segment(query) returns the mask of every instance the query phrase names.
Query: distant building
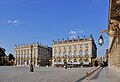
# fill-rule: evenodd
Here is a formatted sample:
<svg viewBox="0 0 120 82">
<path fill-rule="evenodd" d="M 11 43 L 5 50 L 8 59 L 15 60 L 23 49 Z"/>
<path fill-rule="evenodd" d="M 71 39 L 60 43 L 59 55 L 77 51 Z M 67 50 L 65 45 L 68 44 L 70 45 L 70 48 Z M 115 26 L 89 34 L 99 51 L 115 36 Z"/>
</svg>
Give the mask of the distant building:
<svg viewBox="0 0 120 82">
<path fill-rule="evenodd" d="M 59 41 L 59 38 L 58 41 L 54 41 L 53 39 L 52 48 L 52 66 L 60 65 L 63 66 L 65 61 L 68 63 L 66 64 L 79 65 L 81 64 L 86 65 L 91 65 L 92 61 L 92 59 L 96 58 L 97 54 L 97 48 L 93 38 L 91 34 L 89 38 L 84 38 L 86 37 L 82 38 L 78 37 L 77 39 L 72 38 L 74 39 L 70 40 L 67 38 L 67 40 L 62 39 L 62 41 Z"/>
<path fill-rule="evenodd" d="M 32 64 L 35 66 L 44 66 L 49 65 L 52 63 L 50 62 L 52 55 L 52 48 L 47 46 L 42 45 L 38 43 L 33 43 L 31 44 L 17 45 L 16 44 L 14 50 L 15 48 L 15 53 L 16 65 L 21 66 L 29 66 L 30 64 L 31 56 L 32 58 Z"/>
</svg>

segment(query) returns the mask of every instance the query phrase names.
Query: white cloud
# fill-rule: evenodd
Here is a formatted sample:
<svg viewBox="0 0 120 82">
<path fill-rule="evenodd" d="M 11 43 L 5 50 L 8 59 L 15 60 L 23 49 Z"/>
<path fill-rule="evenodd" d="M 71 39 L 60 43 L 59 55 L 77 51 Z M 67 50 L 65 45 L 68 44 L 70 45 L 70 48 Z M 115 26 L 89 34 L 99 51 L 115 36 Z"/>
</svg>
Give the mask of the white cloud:
<svg viewBox="0 0 120 82">
<path fill-rule="evenodd" d="M 16 25 L 19 24 L 19 21 L 15 19 L 16 20 L 9 20 L 11 19 L 8 20 L 4 23 L 12 24 Z"/>
<path fill-rule="evenodd" d="M 18 24 L 19 23 L 18 20 L 13 20 L 12 24 L 13 23 L 14 24 Z"/>
<path fill-rule="evenodd" d="M 75 31 L 71 30 L 69 33 L 69 34 L 76 35 L 78 33 Z"/>
<path fill-rule="evenodd" d="M 73 37 L 76 38 L 77 34 L 83 34 L 85 32 L 83 30 L 79 30 L 75 31 L 76 30 L 72 30 L 68 33 L 71 34 L 71 38 L 70 36 L 71 40 Z"/>
<path fill-rule="evenodd" d="M 8 23 L 11 23 L 11 20 L 8 20 Z"/>
</svg>

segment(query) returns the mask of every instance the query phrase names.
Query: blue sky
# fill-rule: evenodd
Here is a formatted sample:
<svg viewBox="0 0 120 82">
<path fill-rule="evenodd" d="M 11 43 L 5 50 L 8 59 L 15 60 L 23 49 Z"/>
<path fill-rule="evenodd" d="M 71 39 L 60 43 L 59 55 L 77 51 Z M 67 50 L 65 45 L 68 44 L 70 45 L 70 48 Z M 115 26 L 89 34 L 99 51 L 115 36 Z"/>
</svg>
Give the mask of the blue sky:
<svg viewBox="0 0 120 82">
<path fill-rule="evenodd" d="M 89 37 L 90 34 L 92 34 L 94 38 L 97 45 L 98 51 L 98 56 L 101 56 L 105 54 L 105 49 L 108 48 L 108 38 L 107 34 L 103 34 L 105 39 L 105 43 L 101 48 L 98 44 L 99 32 L 103 29 L 107 29 L 108 15 L 108 10 L 109 0 L 0 0 L 0 46 L 5 48 L 6 49 L 6 53 L 14 53 L 14 45 L 16 44 L 20 44 L 36 42 L 40 42 L 44 44 L 48 44 L 50 47 L 52 44 L 52 39 L 56 39 L 55 40 L 69 37 L 69 38 L 74 35 L 82 37 L 85 35 L 87 37 Z"/>
</svg>

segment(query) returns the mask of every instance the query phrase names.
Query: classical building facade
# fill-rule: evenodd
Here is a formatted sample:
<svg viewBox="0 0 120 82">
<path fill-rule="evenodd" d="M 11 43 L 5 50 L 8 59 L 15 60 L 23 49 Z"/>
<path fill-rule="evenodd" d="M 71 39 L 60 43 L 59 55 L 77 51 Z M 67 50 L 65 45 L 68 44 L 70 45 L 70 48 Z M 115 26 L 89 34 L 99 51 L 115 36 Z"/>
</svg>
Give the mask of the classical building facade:
<svg viewBox="0 0 120 82">
<path fill-rule="evenodd" d="M 96 45 L 92 36 L 91 34 L 89 38 L 84 38 L 86 37 L 82 38 L 78 37 L 79 38 L 75 39 L 74 38 L 70 40 L 67 38 L 67 40 L 62 39 L 62 41 L 59 41 L 59 38 L 58 41 L 54 41 L 53 39 L 52 48 L 52 66 L 60 65 L 64 65 L 65 60 L 67 63 L 67 64 L 78 65 L 83 64 L 81 63 L 86 64 L 87 64 L 91 65 L 92 61 L 92 59 L 96 58 L 97 54 L 97 50 Z"/>
<path fill-rule="evenodd" d="M 117 30 L 117 32 L 113 34 L 115 36 L 111 36 L 110 39 L 110 47 L 108 51 L 108 58 L 109 68 L 110 68 L 116 71 L 120 72 L 120 0 L 110 0 L 109 15 L 108 30 L 113 30 L 110 28 L 114 28 L 112 29 L 116 28 Z"/>
<path fill-rule="evenodd" d="M 15 48 L 15 59 L 16 65 L 21 66 L 29 66 L 31 63 L 30 61 L 32 60 L 32 64 L 35 66 L 41 66 L 50 65 L 50 60 L 52 56 L 52 48 L 47 46 L 41 45 L 43 44 L 35 43 L 30 43 L 32 44 L 17 45 L 16 44 L 14 50 Z"/>
</svg>

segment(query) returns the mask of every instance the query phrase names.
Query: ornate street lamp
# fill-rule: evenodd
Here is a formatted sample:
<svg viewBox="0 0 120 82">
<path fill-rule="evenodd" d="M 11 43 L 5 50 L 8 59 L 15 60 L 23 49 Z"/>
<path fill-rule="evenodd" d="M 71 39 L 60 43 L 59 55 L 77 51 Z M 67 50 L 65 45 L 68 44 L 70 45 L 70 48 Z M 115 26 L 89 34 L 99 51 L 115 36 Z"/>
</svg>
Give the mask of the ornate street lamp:
<svg viewBox="0 0 120 82">
<path fill-rule="evenodd" d="M 33 45 L 31 43 L 31 55 L 30 66 L 30 72 L 33 72 L 34 70 L 32 62 L 32 53 Z"/>
<path fill-rule="evenodd" d="M 98 42 L 101 47 L 104 42 L 103 36 L 101 34 L 98 41 Z"/>
<path fill-rule="evenodd" d="M 67 55 L 65 55 L 64 63 L 65 65 L 65 69 L 67 69 Z"/>
<path fill-rule="evenodd" d="M 101 47 L 104 42 L 104 40 L 102 34 L 104 32 L 105 32 L 109 35 L 108 36 L 116 38 L 115 37 L 119 38 L 117 37 L 120 37 L 120 32 L 119 23 L 110 23 L 112 24 L 111 27 L 108 28 L 108 30 L 101 30 L 100 35 L 98 42 Z M 111 20 L 111 22 L 112 22 L 112 21 Z M 112 26 L 113 26 L 113 27 L 112 28 Z"/>
</svg>

